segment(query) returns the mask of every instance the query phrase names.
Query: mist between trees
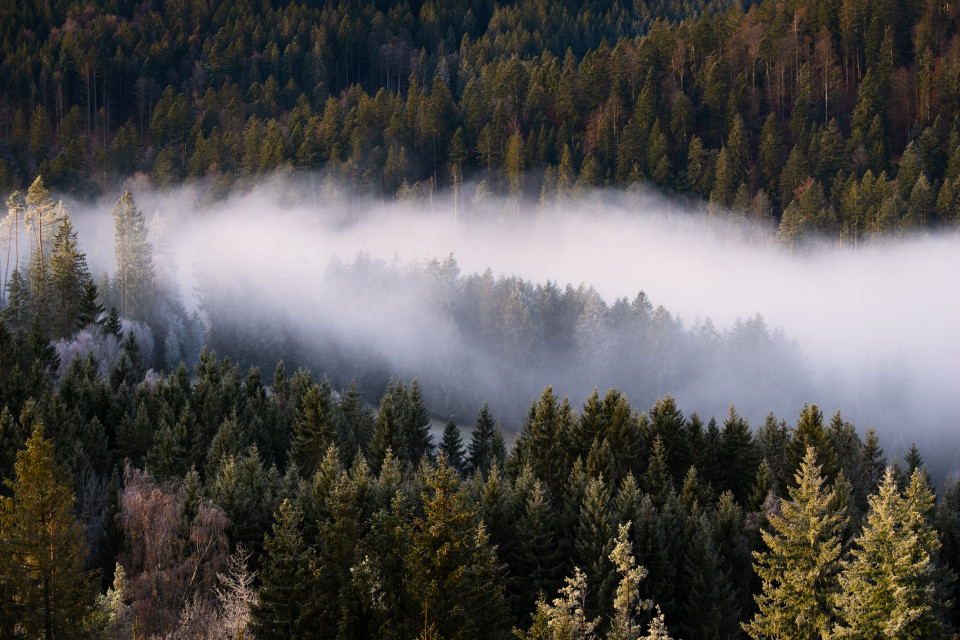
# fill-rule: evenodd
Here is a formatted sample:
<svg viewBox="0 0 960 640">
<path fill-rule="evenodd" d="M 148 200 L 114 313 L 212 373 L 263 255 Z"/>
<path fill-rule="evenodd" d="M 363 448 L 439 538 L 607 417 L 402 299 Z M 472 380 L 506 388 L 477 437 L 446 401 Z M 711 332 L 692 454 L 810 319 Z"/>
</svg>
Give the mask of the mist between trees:
<svg viewBox="0 0 960 640">
<path fill-rule="evenodd" d="M 0 339 L 0 471 L 6 479 L 0 541 L 13 561 L 0 572 L 2 631 L 40 633 L 70 622 L 90 635 L 223 636 L 248 624 L 257 637 L 296 637 L 321 628 L 350 637 L 430 635 L 503 638 L 513 623 L 535 638 L 552 625 L 593 626 L 604 636 L 650 624 L 651 635 L 718 630 L 724 637 L 763 634 L 779 595 L 767 587 L 747 628 L 756 594 L 749 549 L 762 550 L 759 533 L 798 517 L 779 498 L 831 514 L 824 544 L 887 541 L 882 508 L 916 529 L 920 553 L 934 560 L 929 615 L 915 623 L 942 634 L 950 630 L 948 594 L 957 557 L 957 483 L 948 484 L 937 513 L 920 451 L 889 437 L 891 468 L 878 495 L 886 459 L 876 431 L 851 423 L 853 411 L 895 418 L 888 433 L 919 436 L 920 415 L 941 416 L 948 403 L 921 407 L 908 386 L 923 378 L 892 366 L 858 387 L 859 364 L 837 368 L 875 342 L 846 335 L 843 323 L 875 310 L 868 295 L 858 300 L 847 283 L 906 255 L 924 268 L 950 270 L 956 238 L 924 238 L 850 253 L 811 245 L 801 254 L 752 245 L 753 229 L 721 227 L 637 192 L 618 200 L 597 192 L 588 210 L 517 220 L 515 202 L 491 219 L 469 213 L 454 223 L 439 198 L 432 212 L 344 199 L 294 183 L 266 185 L 213 210 L 195 210 L 188 192 L 124 194 L 112 206 L 83 210 L 57 203 L 38 180 L 10 212 L 31 221 L 6 284 Z M 727 286 L 712 296 L 676 298 L 685 313 L 768 304 L 775 315 L 820 295 L 839 326 L 812 350 L 836 349 L 832 380 L 799 343 L 755 313 L 718 325 L 704 316 L 689 325 L 642 293 L 618 295 L 641 281 L 691 294 L 691 281 L 727 277 Z M 832 555 L 812 605 L 822 630 L 861 621 L 853 595 L 835 609 L 817 609 L 826 594 L 873 578 L 857 571 L 853 557 Z M 875 328 L 903 361 L 938 364 L 912 345 L 935 342 L 948 360 L 952 345 L 939 330 L 939 297 L 910 311 L 926 318 L 926 334 L 917 344 L 889 332 L 904 316 Z M 37 522 L 57 521 L 51 544 L 70 553 L 62 564 L 36 563 Z M 953 461 L 937 455 L 949 440 L 929 422 L 929 450 L 940 478 Z M 599 284 L 557 285 L 542 275 L 569 269 Z M 844 402 L 832 418 L 808 398 L 832 394 Z M 779 540 L 771 533 L 756 571 L 778 561 Z M 833 281 L 802 278 L 814 261 L 827 264 Z M 923 302 L 937 286 L 919 286 L 902 297 Z M 429 429 L 436 419 L 448 421 L 439 444 Z M 934 516 L 945 541 L 943 559 L 930 521 Z M 782 299 L 759 283 L 783 282 Z M 466 444 L 457 425 L 474 425 Z M 732 275 L 762 270 L 758 281 Z M 810 311 L 794 327 L 822 318 Z"/>
<path fill-rule="evenodd" d="M 700 215 L 695 204 L 642 191 L 585 193 L 561 209 L 495 198 L 457 208 L 442 194 L 399 205 L 361 198 L 321 174 L 294 178 L 279 176 L 215 206 L 197 204 L 204 190 L 144 191 L 138 198 L 150 226 L 158 280 L 183 306 L 181 319 L 153 332 L 158 366 L 171 368 L 181 359 L 194 357 L 202 343 L 246 365 L 270 368 L 279 359 L 326 374 L 338 388 L 355 380 L 368 398 L 380 394 L 392 377 L 422 380 L 430 410 L 439 419 L 468 417 L 485 401 L 496 409 L 509 433 L 515 431 L 530 400 L 547 384 L 572 397 L 584 397 L 593 389 L 618 388 L 637 405 L 648 406 L 669 392 L 685 407 L 709 415 L 724 415 L 732 403 L 756 425 L 771 411 L 788 416 L 809 399 L 896 439 L 899 449 L 948 435 L 960 406 L 951 386 L 960 360 L 949 319 L 957 303 L 949 293 L 947 274 L 958 269 L 956 235 L 919 236 L 849 249 L 811 239 L 802 249 L 784 250 L 765 227 Z M 74 206 L 82 241 L 96 271 L 116 269 L 108 206 L 85 210 Z M 200 312 L 191 325 L 189 309 Z"/>
<path fill-rule="evenodd" d="M 423 381 L 430 411 L 439 419 L 468 417 L 485 401 L 496 409 L 508 434 L 516 431 L 528 403 L 546 384 L 574 398 L 615 387 L 641 407 L 670 392 L 687 410 L 722 416 L 732 404 L 755 425 L 771 411 L 785 416 L 810 399 L 897 439 L 898 448 L 946 436 L 960 407 L 949 381 L 960 374 L 949 319 L 955 303 L 945 278 L 957 264 L 957 235 L 921 236 L 844 250 L 811 238 L 802 249 L 786 250 L 774 242 L 770 230 L 741 219 L 703 217 L 694 204 L 644 191 L 585 192 L 562 208 L 491 198 L 456 210 L 443 194 L 399 205 L 360 198 L 324 175 L 278 176 L 214 206 L 200 204 L 204 188 L 141 192 L 117 203 L 59 205 L 77 228 L 75 243 L 86 250 L 105 311 L 113 307 L 138 334 L 150 368 L 172 370 L 182 360 L 192 365 L 203 344 L 244 364 L 270 369 L 278 360 L 325 374 L 339 388 L 355 380 L 365 395 L 375 398 L 395 376 Z M 59 331 L 62 369 L 75 353 L 95 351 L 106 372 L 120 354 L 120 336 L 108 344 L 83 331 L 73 337 Z M 19 236 L 26 274 L 30 233 Z M 934 461 L 945 473 L 955 460 Z"/>
</svg>

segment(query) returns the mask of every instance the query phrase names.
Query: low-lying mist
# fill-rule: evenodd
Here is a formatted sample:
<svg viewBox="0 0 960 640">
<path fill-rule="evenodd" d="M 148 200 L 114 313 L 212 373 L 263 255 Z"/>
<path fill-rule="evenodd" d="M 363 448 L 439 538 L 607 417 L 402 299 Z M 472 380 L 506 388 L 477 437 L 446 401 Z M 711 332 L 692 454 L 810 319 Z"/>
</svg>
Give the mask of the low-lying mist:
<svg viewBox="0 0 960 640">
<path fill-rule="evenodd" d="M 725 417 L 731 403 L 756 426 L 770 411 L 792 423 L 804 402 L 817 403 L 828 417 L 838 410 L 861 431 L 875 425 L 891 460 L 915 442 L 942 470 L 957 468 L 955 430 L 960 409 L 960 339 L 957 335 L 960 235 L 949 233 L 893 238 L 855 247 L 811 243 L 800 250 L 786 250 L 763 224 L 701 214 L 698 206 L 643 192 L 599 192 L 560 208 L 510 200 L 454 203 L 448 195 L 403 205 L 353 197 L 324 180 L 271 181 L 215 204 L 199 207 L 197 191 L 151 192 L 135 189 L 134 194 L 149 221 L 160 274 L 178 286 L 186 307 L 199 309 L 207 327 L 206 344 L 244 365 L 260 364 L 266 376 L 278 360 L 324 373 L 341 388 L 355 378 L 373 401 L 392 377 L 419 378 L 434 415 L 469 423 L 482 403 L 488 400 L 508 432 L 517 429 L 530 402 L 547 384 L 579 405 L 594 388 L 619 387 L 640 410 L 669 392 L 685 411 Z M 94 272 L 114 270 L 111 205 L 107 201 L 89 209 L 71 206 Z"/>
</svg>

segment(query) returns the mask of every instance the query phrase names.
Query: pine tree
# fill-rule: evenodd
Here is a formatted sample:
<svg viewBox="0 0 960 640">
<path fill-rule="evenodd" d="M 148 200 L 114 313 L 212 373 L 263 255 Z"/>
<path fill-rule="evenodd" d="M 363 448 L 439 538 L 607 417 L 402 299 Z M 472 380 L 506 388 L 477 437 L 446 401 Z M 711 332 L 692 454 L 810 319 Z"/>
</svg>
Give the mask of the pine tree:
<svg viewBox="0 0 960 640">
<path fill-rule="evenodd" d="M 844 570 L 839 579 L 841 591 L 837 598 L 839 618 L 835 633 L 836 638 L 864 638 L 879 637 L 895 639 L 948 637 L 947 613 L 949 605 L 945 589 L 945 574 L 938 561 L 940 542 L 930 520 L 933 498 L 920 471 L 915 471 L 906 496 L 900 494 L 892 467 L 888 467 L 877 494 L 870 497 L 870 507 L 862 533 L 856 540 L 851 559 L 844 563 Z"/>
<path fill-rule="evenodd" d="M 468 448 L 469 469 L 473 472 L 485 473 L 489 470 L 492 460 L 492 443 L 497 424 L 492 415 L 488 405 L 484 404 L 478 415 Z"/>
<path fill-rule="evenodd" d="M 312 384 L 304 396 L 299 409 L 297 410 L 289 459 L 297 465 L 300 472 L 305 478 L 311 478 L 319 466 L 329 446 L 336 443 L 333 422 L 333 399 L 328 387 L 325 394 L 318 384 Z"/>
<path fill-rule="evenodd" d="M 407 589 L 412 600 L 421 610 L 414 620 L 424 620 L 424 626 L 433 625 L 439 637 L 454 639 L 502 637 L 506 608 L 501 570 L 482 524 L 478 523 L 454 472 L 441 457 L 437 467 L 429 471 L 423 496 L 424 516 L 416 519 L 410 532 L 410 545 L 405 560 Z"/>
<path fill-rule="evenodd" d="M 790 490 L 790 500 L 782 500 L 782 515 L 772 515 L 769 520 L 771 528 L 761 533 L 768 550 L 754 552 L 754 568 L 762 582 L 762 592 L 754 597 L 759 609 L 750 622 L 742 627 L 753 638 L 812 640 L 827 637 L 832 631 L 835 621 L 833 602 L 837 589 L 837 577 L 840 571 L 841 535 L 847 520 L 846 514 L 834 510 L 834 493 L 826 489 L 814 448 L 809 446 L 796 477 L 797 486 Z"/>
<path fill-rule="evenodd" d="M 31 244 L 34 250 L 39 251 L 43 262 L 47 260 L 51 249 L 50 240 L 56 231 L 57 221 L 62 214 L 62 202 L 58 205 L 53 202 L 49 191 L 44 185 L 42 176 L 38 175 L 27 191 L 25 198 L 24 225 L 31 233 Z"/>
<path fill-rule="evenodd" d="M 112 211 L 115 227 L 115 253 L 117 264 L 116 280 L 120 296 L 120 314 L 122 318 L 145 319 L 150 314 L 153 295 L 153 249 L 147 238 L 147 231 L 142 211 L 138 208 L 130 191 L 125 191 L 123 195 L 119 198 Z"/>
<path fill-rule="evenodd" d="M 42 425 L 37 423 L 25 449 L 18 454 L 15 469 L 16 479 L 7 483 L 12 492 L 12 496 L 0 498 L 0 551 L 4 560 L 0 565 L 0 593 L 9 594 L 18 626 L 30 637 L 43 637 L 49 640 L 78 637 L 94 600 L 93 576 L 84 568 L 88 551 L 83 527 L 74 514 L 75 496 L 71 487 L 68 471 L 56 462 L 53 442 L 44 438 Z"/>
<path fill-rule="evenodd" d="M 86 262 L 86 255 L 77 247 L 77 236 L 68 216 L 63 216 L 53 240 L 53 249 L 50 261 L 51 326 L 53 338 L 66 338 L 71 336 L 78 325 L 82 305 L 89 286 L 94 286 Z M 92 313 L 91 309 L 86 309 L 87 314 Z M 93 292 L 95 302 L 96 288 Z"/>
<path fill-rule="evenodd" d="M 465 472 L 464 448 L 460 430 L 452 419 L 449 419 L 445 427 L 439 447 L 440 454 L 444 455 L 451 467 L 461 475 Z"/>
<path fill-rule="evenodd" d="M 264 544 L 265 554 L 260 572 L 261 586 L 257 594 L 258 602 L 251 610 L 251 628 L 255 637 L 263 640 L 278 639 L 288 640 L 312 637 L 312 629 L 305 628 L 301 620 L 304 607 L 311 596 L 311 587 L 316 572 L 323 570 L 316 566 L 302 536 L 302 515 L 299 509 L 288 500 L 284 500 L 275 516 L 276 521 Z"/>
</svg>

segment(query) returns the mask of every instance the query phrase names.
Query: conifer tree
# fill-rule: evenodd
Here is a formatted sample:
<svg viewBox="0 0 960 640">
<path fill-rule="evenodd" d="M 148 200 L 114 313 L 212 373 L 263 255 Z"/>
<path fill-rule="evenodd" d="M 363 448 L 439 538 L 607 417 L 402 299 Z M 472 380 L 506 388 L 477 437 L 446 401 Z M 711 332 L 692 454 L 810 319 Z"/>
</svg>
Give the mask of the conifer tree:
<svg viewBox="0 0 960 640">
<path fill-rule="evenodd" d="M 115 253 L 117 264 L 116 280 L 120 296 L 120 314 L 122 318 L 145 319 L 151 311 L 150 305 L 153 301 L 153 249 L 147 238 L 147 231 L 142 211 L 138 208 L 130 191 L 125 191 L 114 206 L 112 211 L 115 227 Z"/>
<path fill-rule="evenodd" d="M 486 473 L 489 469 L 493 458 L 492 447 L 494 436 L 497 426 L 488 405 L 484 404 L 478 415 L 468 448 L 468 459 L 471 472 L 477 472 Z"/>
<path fill-rule="evenodd" d="M 761 533 L 768 550 L 754 552 L 754 568 L 762 582 L 762 592 L 754 597 L 759 608 L 751 621 L 742 627 L 753 638 L 816 640 L 829 636 L 835 623 L 833 600 L 837 591 L 837 577 L 840 571 L 841 536 L 847 520 L 846 514 L 834 510 L 834 493 L 825 488 L 820 468 L 816 463 L 816 454 L 812 445 L 807 450 L 796 476 L 797 486 L 790 490 L 790 500 L 782 500 L 782 515 L 773 514 L 769 520 L 771 528 Z"/>
<path fill-rule="evenodd" d="M 405 452 L 406 459 L 413 464 L 418 464 L 423 454 L 432 455 L 434 447 L 432 436 L 430 432 L 430 417 L 425 405 L 418 380 L 414 379 L 410 384 L 407 409 L 404 413 L 403 434 L 406 447 Z"/>
<path fill-rule="evenodd" d="M 501 570 L 482 524 L 478 524 L 454 471 L 441 458 L 427 476 L 424 496 L 424 517 L 416 519 L 410 532 L 410 545 L 405 561 L 408 591 L 423 615 L 414 618 L 434 627 L 439 637 L 454 639 L 482 638 L 499 638 L 503 631 L 506 609 Z"/>
<path fill-rule="evenodd" d="M 783 155 L 782 142 L 778 121 L 772 111 L 765 120 L 760 133 L 760 154 L 759 161 L 762 185 L 766 192 L 775 196 L 779 193 L 779 179 L 781 168 L 783 164 L 782 153 Z"/>
<path fill-rule="evenodd" d="M 653 602 L 639 598 L 639 582 L 647 576 L 647 570 L 641 566 L 637 566 L 632 550 L 629 534 L 632 521 L 620 525 L 613 549 L 609 556 L 619 580 L 613 602 L 613 613 L 610 631 L 606 636 L 608 640 L 632 640 L 637 637 L 639 630 L 639 623 L 637 616 L 641 610 L 648 610 L 653 606 Z"/>
<path fill-rule="evenodd" d="M 74 514 L 75 496 L 71 487 L 68 472 L 55 459 L 53 442 L 44 438 L 42 425 L 37 422 L 24 450 L 17 455 L 14 481 L 6 481 L 13 495 L 0 498 L 0 554 L 4 559 L 0 566 L 0 592 L 13 598 L 4 604 L 5 613 L 14 615 L 17 624 L 28 637 L 43 637 L 49 640 L 78 637 L 84 627 L 84 621 L 94 602 L 93 576 L 84 568 L 88 552 L 84 529 Z M 12 625 L 3 624 L 8 632 Z"/>
<path fill-rule="evenodd" d="M 587 600 L 587 613 L 592 616 L 601 610 L 602 598 L 609 594 L 601 592 L 606 574 L 606 564 L 611 551 L 613 522 L 611 524 L 611 492 L 601 477 L 588 480 L 580 510 L 580 515 L 577 525 L 575 537 L 575 564 L 585 568 L 591 587 L 591 592 Z"/>
<path fill-rule="evenodd" d="M 549 593 L 554 591 L 561 576 L 558 572 L 561 562 L 555 529 L 557 522 L 546 488 L 539 479 L 534 479 L 520 506 L 521 511 L 517 526 L 517 546 L 515 558 L 510 564 L 515 574 L 511 582 L 514 601 L 518 610 L 525 613 L 530 611 L 540 593 Z"/>
<path fill-rule="evenodd" d="M 386 459 L 389 450 L 395 455 L 404 451 L 401 428 L 392 396 L 388 392 L 382 399 L 374 423 L 374 430 L 368 450 L 369 457 L 372 468 L 378 471 Z"/>
<path fill-rule="evenodd" d="M 11 331 L 26 330 L 30 324 L 35 312 L 30 289 L 25 278 L 18 268 L 14 268 L 6 285 L 7 305 L 2 311 L 0 315 Z"/>
<path fill-rule="evenodd" d="M 24 225 L 31 233 L 31 244 L 34 250 L 39 251 L 43 263 L 47 261 L 51 248 L 49 242 L 55 233 L 57 220 L 62 212 L 62 202 L 58 205 L 53 202 L 48 189 L 44 185 L 42 176 L 38 175 L 27 191 L 25 198 Z M 43 247 L 46 241 L 47 246 Z"/>
<path fill-rule="evenodd" d="M 440 453 L 444 455 L 452 468 L 462 475 L 465 470 L 464 451 L 462 438 L 460 434 L 460 430 L 452 419 L 449 419 L 445 427 L 439 447 Z"/>
<path fill-rule="evenodd" d="M 733 640 L 743 635 L 739 625 L 740 613 L 734 597 L 736 593 L 718 561 L 719 550 L 714 539 L 712 522 L 708 515 L 701 515 L 695 524 L 695 531 L 684 559 L 682 584 L 687 594 L 680 607 L 681 615 L 677 626 L 686 640 L 703 640 L 714 639 Z"/>
<path fill-rule="evenodd" d="M 70 337 L 79 323 L 79 317 L 87 287 L 93 284 L 86 262 L 86 255 L 77 247 L 77 235 L 68 217 L 64 215 L 53 239 L 53 248 L 50 260 L 50 284 L 51 312 L 50 321 L 53 337 L 58 338 Z M 91 309 L 86 309 L 87 314 L 92 313 Z M 94 304 L 97 289 L 94 289 Z"/>
<path fill-rule="evenodd" d="M 844 571 L 839 577 L 841 591 L 837 598 L 839 618 L 835 633 L 836 638 L 864 638 L 881 637 L 894 639 L 947 637 L 946 613 L 950 605 L 945 590 L 944 571 L 938 561 L 940 542 L 929 518 L 934 500 L 920 471 L 915 471 L 906 495 L 900 494 L 892 467 L 888 467 L 877 494 L 870 497 L 870 507 L 862 533 L 856 540 L 851 559 L 844 563 Z"/>
<path fill-rule="evenodd" d="M 585 603 L 588 593 L 586 576 L 580 569 L 575 567 L 573 575 L 565 578 L 566 585 L 559 590 L 558 597 L 549 604 L 543 596 L 538 602 L 533 626 L 527 634 L 517 636 L 528 640 L 569 639 L 588 640 L 596 638 L 595 631 L 600 619 L 587 619 Z M 537 633 L 539 629 L 549 630 L 544 633 Z"/>
<path fill-rule="evenodd" d="M 323 569 L 315 566 L 312 557 L 303 540 L 301 529 L 302 525 L 302 514 L 297 506 L 285 499 L 279 509 L 272 530 L 265 542 L 265 554 L 260 572 L 262 583 L 257 595 L 258 602 L 251 610 L 251 628 L 256 638 L 284 640 L 312 637 L 312 630 L 304 627 L 301 619 L 306 601 L 311 595 L 311 586 L 315 572 Z"/>
<path fill-rule="evenodd" d="M 299 409 L 297 410 L 289 458 L 297 465 L 300 472 L 305 478 L 310 478 L 318 468 L 329 446 L 335 443 L 334 425 L 332 423 L 333 405 L 334 401 L 328 388 L 323 392 L 318 384 L 312 384 L 304 396 Z"/>
<path fill-rule="evenodd" d="M 83 285 L 83 289 L 78 304 L 76 319 L 75 329 L 83 329 L 91 325 L 102 326 L 104 319 L 105 308 L 100 301 L 99 290 L 95 283 L 91 279 Z"/>
</svg>

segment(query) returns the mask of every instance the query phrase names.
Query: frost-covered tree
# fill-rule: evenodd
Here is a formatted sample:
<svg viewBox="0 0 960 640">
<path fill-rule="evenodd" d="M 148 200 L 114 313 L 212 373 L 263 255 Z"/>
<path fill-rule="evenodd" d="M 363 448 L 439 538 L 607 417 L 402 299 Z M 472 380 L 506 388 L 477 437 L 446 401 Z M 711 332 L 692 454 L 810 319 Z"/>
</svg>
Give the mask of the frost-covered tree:
<svg viewBox="0 0 960 640">
<path fill-rule="evenodd" d="M 862 533 L 855 541 L 855 547 L 839 578 L 841 589 L 837 602 L 840 620 L 836 626 L 835 638 L 879 638 L 902 639 L 947 637 L 948 632 L 946 621 L 949 604 L 945 588 L 948 575 L 938 560 L 940 543 L 929 516 L 933 505 L 933 496 L 920 469 L 915 469 L 905 495 L 899 492 L 893 468 L 888 466 L 878 493 L 869 498 L 870 507 Z"/>
<path fill-rule="evenodd" d="M 619 531 L 614 548 L 609 557 L 614 564 L 616 572 L 620 577 L 613 604 L 614 612 L 611 629 L 607 636 L 608 640 L 633 640 L 639 636 L 640 628 L 636 618 L 640 610 L 650 610 L 653 601 L 640 599 L 638 585 L 647 575 L 647 571 L 644 567 L 636 565 L 629 536 L 631 521 L 619 526 Z M 658 617 L 662 623 L 662 614 Z"/>
<path fill-rule="evenodd" d="M 833 491 L 825 488 L 820 466 L 816 465 L 816 451 L 809 446 L 796 477 L 797 487 L 790 489 L 790 500 L 782 500 L 782 514 L 773 514 L 769 519 L 771 529 L 761 533 L 768 550 L 754 552 L 754 567 L 762 582 L 762 592 L 754 597 L 759 608 L 751 621 L 742 627 L 751 637 L 781 640 L 817 640 L 829 636 L 835 624 L 833 601 L 838 588 L 837 577 L 840 571 L 841 536 L 847 520 L 846 513 L 837 510 Z"/>
<path fill-rule="evenodd" d="M 115 253 L 117 264 L 116 280 L 120 297 L 120 315 L 124 318 L 144 319 L 150 311 L 153 289 L 153 249 L 147 238 L 147 229 L 142 211 L 138 208 L 130 191 L 125 191 L 123 195 L 119 198 L 112 211 L 115 227 Z"/>
</svg>

